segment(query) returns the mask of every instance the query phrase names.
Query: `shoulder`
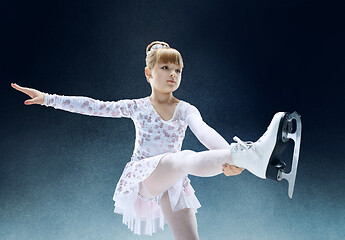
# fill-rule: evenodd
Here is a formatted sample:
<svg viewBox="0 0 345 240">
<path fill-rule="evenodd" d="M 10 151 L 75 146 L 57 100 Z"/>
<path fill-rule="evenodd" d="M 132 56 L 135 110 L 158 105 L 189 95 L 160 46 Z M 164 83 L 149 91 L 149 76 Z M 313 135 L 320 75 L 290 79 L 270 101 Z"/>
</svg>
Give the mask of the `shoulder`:
<svg viewBox="0 0 345 240">
<path fill-rule="evenodd" d="M 190 117 L 188 116 L 196 115 L 201 117 L 201 115 L 197 107 L 194 105 L 186 101 L 182 100 L 181 99 L 179 104 L 181 105 L 180 107 L 183 118 L 184 119 L 186 120 Z"/>
<path fill-rule="evenodd" d="M 186 101 L 182 100 L 181 99 L 179 104 L 186 110 L 186 111 L 192 109 L 196 109 L 198 108 L 194 105 Z"/>
<path fill-rule="evenodd" d="M 136 112 L 138 109 L 138 108 L 142 109 L 140 108 L 146 109 L 146 98 L 138 98 L 134 99 L 122 99 L 117 102 L 121 103 L 119 104 L 126 108 L 132 113 Z"/>
</svg>

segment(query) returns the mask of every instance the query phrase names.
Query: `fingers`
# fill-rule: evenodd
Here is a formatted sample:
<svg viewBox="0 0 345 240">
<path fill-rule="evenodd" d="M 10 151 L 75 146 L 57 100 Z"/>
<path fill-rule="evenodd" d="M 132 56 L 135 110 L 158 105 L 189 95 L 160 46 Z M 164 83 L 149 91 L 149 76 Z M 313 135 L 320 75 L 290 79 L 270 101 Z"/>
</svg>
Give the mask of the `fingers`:
<svg viewBox="0 0 345 240">
<path fill-rule="evenodd" d="M 30 88 L 22 87 L 15 83 L 11 83 L 11 86 L 17 90 L 22 92 L 30 96 L 33 99 L 29 99 L 24 102 L 25 105 L 39 104 L 43 103 L 44 100 L 43 95 L 40 91 Z"/>
<path fill-rule="evenodd" d="M 232 176 L 240 174 L 245 169 L 232 165 L 230 165 L 226 163 L 226 164 L 223 165 L 223 173 L 227 176 Z"/>
<path fill-rule="evenodd" d="M 18 90 L 27 94 L 27 90 L 29 89 L 20 86 L 15 83 L 11 83 L 11 86 L 17 90 Z"/>
<path fill-rule="evenodd" d="M 11 83 L 11 86 L 16 89 L 19 89 L 21 87 L 19 85 L 15 83 Z"/>
<path fill-rule="evenodd" d="M 34 97 L 36 98 L 26 100 L 24 103 L 26 105 L 38 104 L 42 104 L 44 101 L 45 100 L 38 98 L 40 97 Z"/>
<path fill-rule="evenodd" d="M 230 171 L 229 173 L 227 169 L 223 169 L 223 171 L 224 175 L 228 177 L 228 176 L 232 176 L 231 175 Z"/>
<path fill-rule="evenodd" d="M 15 83 L 13 84 L 12 82 L 11 86 L 19 91 L 20 91 L 28 95 L 33 98 L 35 96 L 35 92 L 37 92 L 37 90 L 31 88 L 23 87 L 22 87 Z"/>
<path fill-rule="evenodd" d="M 231 170 L 229 168 L 230 165 L 226 163 L 227 164 L 225 164 L 221 167 L 223 167 L 222 171 L 223 170 L 224 175 L 229 176 L 231 176 Z"/>
<path fill-rule="evenodd" d="M 30 100 L 27 100 L 23 103 L 26 105 L 31 105 L 36 103 L 32 101 L 34 100 L 32 99 L 28 99 Z"/>
</svg>

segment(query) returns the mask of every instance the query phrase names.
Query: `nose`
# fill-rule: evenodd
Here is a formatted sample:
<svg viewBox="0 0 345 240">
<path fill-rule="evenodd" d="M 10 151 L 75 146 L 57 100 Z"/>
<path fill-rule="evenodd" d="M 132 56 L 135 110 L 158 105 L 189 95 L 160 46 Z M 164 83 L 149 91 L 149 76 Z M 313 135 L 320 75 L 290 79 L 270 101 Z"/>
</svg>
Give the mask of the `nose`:
<svg viewBox="0 0 345 240">
<path fill-rule="evenodd" d="M 174 72 L 173 70 L 170 74 L 170 76 L 175 78 L 176 76 L 175 70 Z"/>
</svg>

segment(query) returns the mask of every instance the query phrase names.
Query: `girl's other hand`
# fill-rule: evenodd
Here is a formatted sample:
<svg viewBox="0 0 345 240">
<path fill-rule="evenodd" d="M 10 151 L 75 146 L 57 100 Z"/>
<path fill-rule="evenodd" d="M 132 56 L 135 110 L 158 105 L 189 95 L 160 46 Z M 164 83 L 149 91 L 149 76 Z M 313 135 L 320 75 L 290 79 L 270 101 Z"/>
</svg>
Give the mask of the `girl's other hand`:
<svg viewBox="0 0 345 240">
<path fill-rule="evenodd" d="M 30 96 L 32 99 L 27 100 L 23 103 L 27 105 L 38 104 L 43 104 L 44 102 L 44 94 L 41 92 L 37 90 L 30 88 L 22 87 L 18 85 L 15 83 L 11 83 L 11 86 L 19 91 L 20 91 Z"/>
<path fill-rule="evenodd" d="M 227 176 L 232 176 L 241 174 L 244 169 L 242 168 L 237 167 L 233 165 L 230 165 L 226 163 L 226 164 L 223 165 L 223 173 Z"/>
</svg>

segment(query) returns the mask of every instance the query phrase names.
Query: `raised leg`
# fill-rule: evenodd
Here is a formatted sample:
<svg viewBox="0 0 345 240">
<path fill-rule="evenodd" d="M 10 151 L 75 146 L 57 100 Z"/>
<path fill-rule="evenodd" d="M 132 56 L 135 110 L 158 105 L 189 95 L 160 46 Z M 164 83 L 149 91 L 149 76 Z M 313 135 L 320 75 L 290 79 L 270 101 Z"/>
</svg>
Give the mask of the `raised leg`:
<svg viewBox="0 0 345 240">
<path fill-rule="evenodd" d="M 180 152 L 167 154 L 162 158 L 154 171 L 144 182 L 147 189 L 152 195 L 157 196 L 164 192 L 177 182 L 180 179 L 189 174 L 202 177 L 209 177 L 218 175 L 223 173 L 222 169 L 222 165 L 226 163 L 232 165 L 230 149 L 222 149 L 220 150 L 211 150 L 200 152 L 196 152 L 189 150 L 185 150 Z M 145 192 L 139 192 L 145 196 Z"/>
<path fill-rule="evenodd" d="M 267 178 L 279 181 L 285 178 L 289 183 L 289 196 L 292 197 L 297 168 L 301 133 L 301 124 L 300 117 L 297 113 L 289 114 L 285 112 L 278 112 L 273 118 L 265 134 L 256 142 L 242 142 L 238 137 L 233 138 L 238 143 L 232 143 L 229 149 L 212 150 L 200 152 L 196 152 L 189 150 L 168 154 L 163 157 L 154 171 L 144 182 L 148 191 L 156 197 L 168 189 L 183 177 L 189 174 L 202 177 L 211 177 L 222 173 L 222 165 L 226 163 L 240 167 L 248 170 L 255 175 L 261 178 Z M 289 138 L 295 140 L 295 146 L 292 170 L 289 174 L 283 173 L 285 167 L 285 163 L 279 160 Z M 293 134 L 290 128 L 292 119 L 296 119 L 297 124 L 296 130 Z"/>
</svg>

